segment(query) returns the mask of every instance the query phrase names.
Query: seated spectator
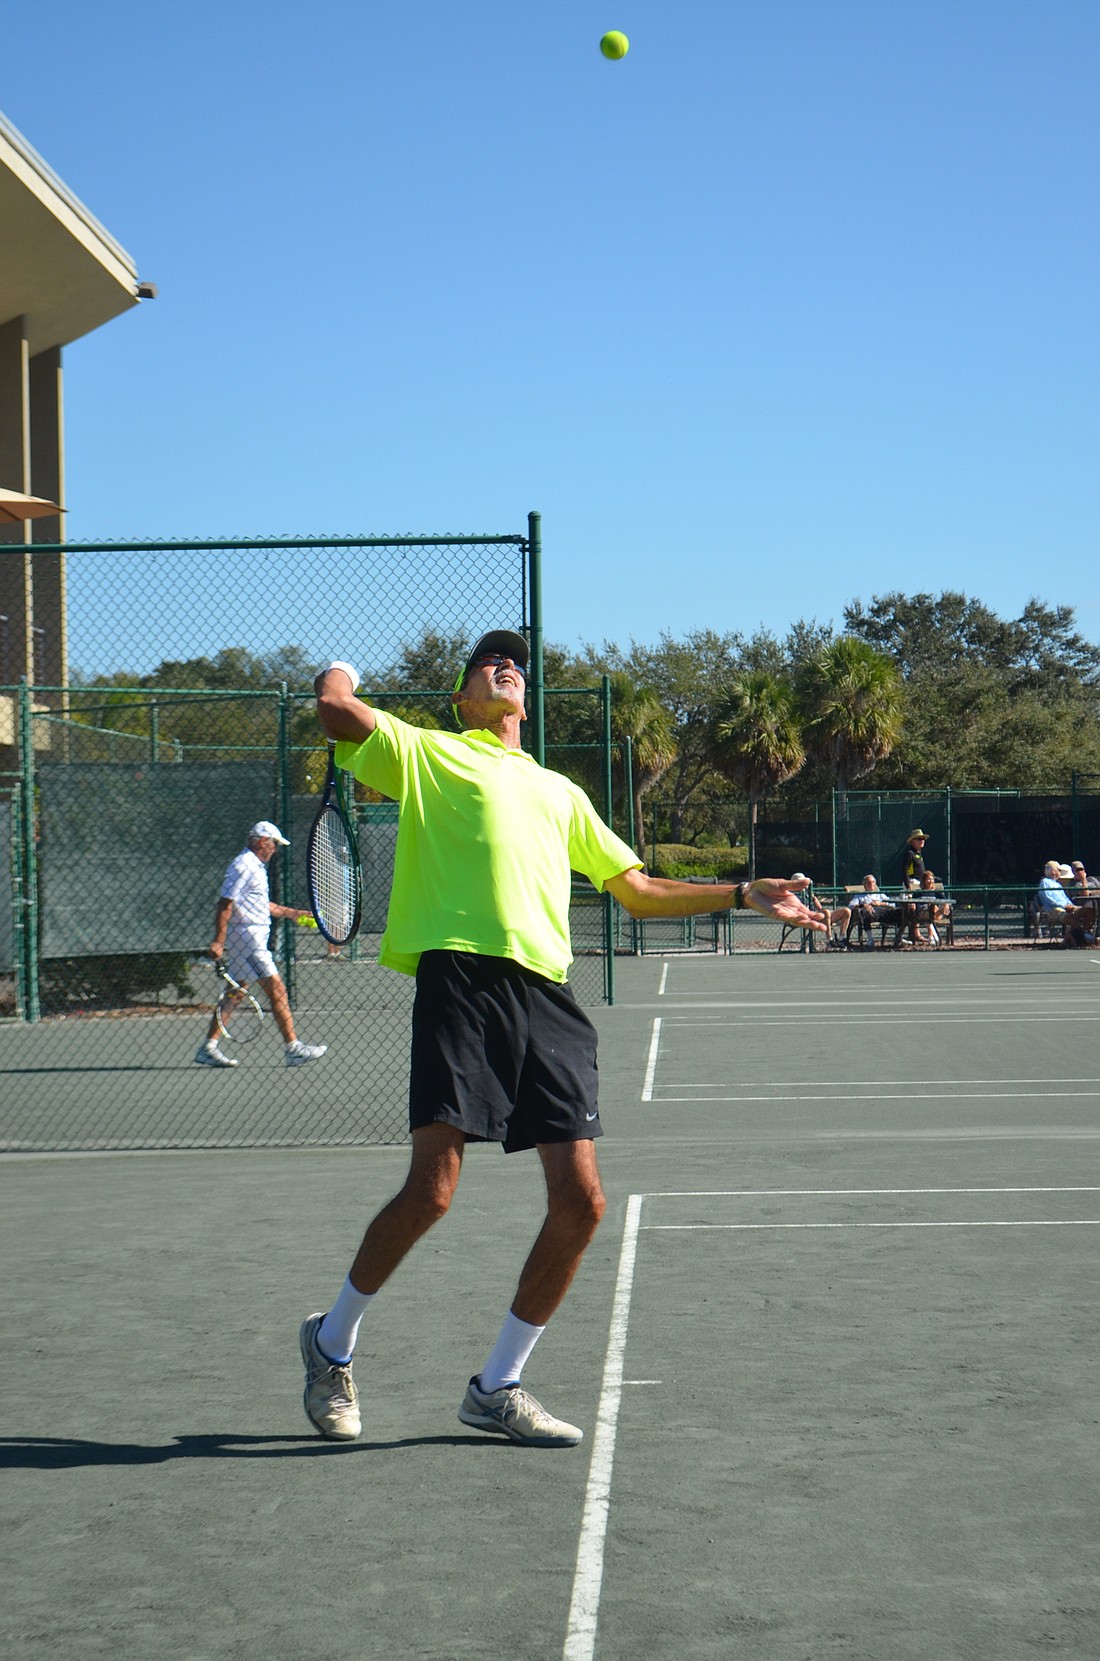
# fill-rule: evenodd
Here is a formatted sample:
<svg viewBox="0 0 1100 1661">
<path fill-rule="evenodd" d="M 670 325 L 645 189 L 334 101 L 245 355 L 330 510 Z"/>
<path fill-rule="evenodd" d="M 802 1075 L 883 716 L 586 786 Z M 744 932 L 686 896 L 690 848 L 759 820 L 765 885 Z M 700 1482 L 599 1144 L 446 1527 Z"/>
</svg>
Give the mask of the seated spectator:
<svg viewBox="0 0 1100 1661">
<path fill-rule="evenodd" d="M 1052 860 L 1047 862 L 1035 896 L 1035 905 L 1039 913 L 1051 920 L 1059 923 L 1063 922 L 1067 911 L 1071 904 L 1069 897 L 1062 886 L 1061 877 L 1061 864 Z"/>
<path fill-rule="evenodd" d="M 1091 946 L 1095 937 L 1096 913 L 1096 902 L 1088 898 L 1088 890 L 1077 883 L 1073 866 L 1064 864 L 1059 867 L 1059 877 L 1070 901 L 1063 922 L 1063 943 L 1068 946 Z M 1072 893 L 1068 892 L 1067 885 L 1073 889 Z"/>
<path fill-rule="evenodd" d="M 1070 863 L 1075 889 L 1083 894 L 1100 890 L 1100 878 L 1088 875 L 1083 862 L 1077 860 Z"/>
<path fill-rule="evenodd" d="M 926 939 L 930 945 L 939 945 L 941 940 L 935 924 L 947 915 L 948 905 L 933 899 L 930 903 L 918 905 L 917 937 Z M 918 892 L 935 893 L 937 880 L 934 873 L 926 868 L 920 879 Z"/>
<path fill-rule="evenodd" d="M 827 908 L 821 904 L 812 889 L 802 895 L 803 902 L 813 913 L 824 921 L 826 930 L 826 949 L 844 949 L 847 943 L 846 933 L 851 917 L 851 910 L 846 906 Z M 791 880 L 807 880 L 804 873 L 796 872 Z"/>
<path fill-rule="evenodd" d="M 893 901 L 880 890 L 876 879 L 872 873 L 863 878 L 863 893 L 854 895 L 850 898 L 850 906 L 872 912 L 893 908 Z"/>
<path fill-rule="evenodd" d="M 863 893 L 852 896 L 849 903 L 852 914 L 857 916 L 862 922 L 861 937 L 864 930 L 870 932 L 876 923 L 896 922 L 901 915 L 891 898 L 882 893 L 873 874 L 868 874 L 863 879 Z"/>
</svg>

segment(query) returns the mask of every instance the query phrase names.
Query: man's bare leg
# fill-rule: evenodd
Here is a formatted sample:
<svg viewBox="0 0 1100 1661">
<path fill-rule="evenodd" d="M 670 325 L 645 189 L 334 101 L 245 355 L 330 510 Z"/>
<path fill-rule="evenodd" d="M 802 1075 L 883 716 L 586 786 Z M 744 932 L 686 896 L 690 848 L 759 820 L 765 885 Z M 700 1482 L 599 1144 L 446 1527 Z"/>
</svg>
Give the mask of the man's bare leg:
<svg viewBox="0 0 1100 1661">
<path fill-rule="evenodd" d="M 564 1298 L 606 1208 L 592 1140 L 573 1143 L 540 1145 L 538 1150 L 544 1167 L 548 1202 L 546 1219 L 524 1266 L 514 1300 L 495 1346 L 480 1374 L 472 1378 L 458 1413 L 462 1423 L 501 1435 L 525 1445 L 551 1447 L 576 1446 L 584 1437 L 580 1428 L 554 1417 L 520 1383 L 522 1369 L 549 1319 Z"/>
<path fill-rule="evenodd" d="M 463 1133 L 447 1125 L 432 1125 L 412 1132 L 412 1158 L 404 1186 L 369 1224 L 346 1281 L 328 1315 L 316 1313 L 305 1320 L 298 1336 L 306 1373 L 304 1405 L 307 1416 L 322 1434 L 334 1440 L 354 1440 L 362 1431 L 357 1392 L 352 1379 L 351 1360 L 360 1321 L 368 1303 L 419 1239 L 447 1212 L 459 1179 L 465 1142 Z"/>
<path fill-rule="evenodd" d="M 420 1238 L 447 1213 L 459 1180 L 465 1144 L 464 1133 L 447 1124 L 435 1124 L 412 1131 L 412 1157 L 404 1186 L 369 1224 L 350 1271 L 351 1284 L 363 1295 L 377 1292 Z"/>
<path fill-rule="evenodd" d="M 259 983 L 267 996 L 277 1027 L 287 1046 L 296 1042 L 296 1037 L 293 1019 L 285 986 L 280 976 L 276 974 L 271 976 L 259 977 Z"/>
<path fill-rule="evenodd" d="M 531 1325 L 544 1326 L 564 1298 L 605 1211 L 606 1202 L 599 1176 L 594 1141 L 539 1145 L 538 1151 L 544 1167 L 548 1206 L 546 1219 L 522 1270 L 512 1309 L 513 1315 Z"/>
</svg>

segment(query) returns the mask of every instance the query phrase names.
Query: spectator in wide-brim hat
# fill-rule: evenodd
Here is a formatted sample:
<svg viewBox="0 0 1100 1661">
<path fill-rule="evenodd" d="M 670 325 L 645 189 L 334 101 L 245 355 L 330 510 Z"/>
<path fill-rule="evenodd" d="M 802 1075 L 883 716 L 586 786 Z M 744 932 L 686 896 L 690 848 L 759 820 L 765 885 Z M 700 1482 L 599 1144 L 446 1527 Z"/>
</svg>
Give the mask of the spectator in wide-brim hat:
<svg viewBox="0 0 1100 1661">
<path fill-rule="evenodd" d="M 926 868 L 923 856 L 924 847 L 928 839 L 926 834 L 922 829 L 918 828 L 910 832 L 903 851 L 901 866 L 901 881 L 903 890 L 918 887 Z M 912 944 L 916 944 L 916 908 L 907 906 L 905 912 L 909 939 Z"/>
</svg>

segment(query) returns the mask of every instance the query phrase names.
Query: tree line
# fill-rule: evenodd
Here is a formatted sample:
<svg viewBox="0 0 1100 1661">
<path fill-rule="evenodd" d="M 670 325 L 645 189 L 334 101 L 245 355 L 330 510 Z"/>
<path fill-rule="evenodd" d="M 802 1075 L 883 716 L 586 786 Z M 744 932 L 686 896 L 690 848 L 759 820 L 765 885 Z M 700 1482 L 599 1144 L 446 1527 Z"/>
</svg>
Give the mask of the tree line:
<svg viewBox="0 0 1100 1661">
<path fill-rule="evenodd" d="M 668 840 L 679 842 L 750 839 L 750 855 L 761 803 L 779 815 L 858 786 L 885 790 L 1004 789 L 1064 793 L 1074 772 L 1100 774 L 1100 649 L 1079 634 L 1073 607 L 1030 600 L 1018 618 L 1006 620 L 963 592 L 905 594 L 895 591 L 844 606 L 842 629 L 799 619 L 784 635 L 702 629 L 645 643 L 545 647 L 547 761 L 595 789 L 600 738 L 595 701 L 553 695 L 610 681 L 613 740 L 631 740 L 634 824 L 639 842 L 647 806 L 659 799 L 668 804 Z M 264 655 L 231 646 L 213 657 L 162 662 L 149 676 L 111 675 L 75 684 L 74 718 L 93 720 L 135 731 L 134 689 L 187 688 L 266 690 L 282 681 L 294 692 L 308 692 L 317 667 L 295 646 Z M 425 725 L 448 724 L 448 700 L 410 697 L 426 691 L 445 693 L 457 676 L 469 645 L 464 635 L 427 630 L 365 679 L 390 695 L 387 706 Z M 192 707 L 167 701 L 159 714 L 161 736 L 208 748 L 267 743 L 273 717 L 267 704 Z M 302 751 L 317 746 L 312 711 L 305 703 L 295 713 L 291 740 Z"/>
</svg>

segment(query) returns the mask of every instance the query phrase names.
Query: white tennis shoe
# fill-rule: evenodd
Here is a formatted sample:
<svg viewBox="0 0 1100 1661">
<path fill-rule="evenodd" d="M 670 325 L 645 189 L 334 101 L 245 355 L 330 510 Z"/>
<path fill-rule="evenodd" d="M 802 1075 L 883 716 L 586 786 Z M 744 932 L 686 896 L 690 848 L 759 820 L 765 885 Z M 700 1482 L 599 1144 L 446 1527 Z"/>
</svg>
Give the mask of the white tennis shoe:
<svg viewBox="0 0 1100 1661">
<path fill-rule="evenodd" d="M 493 1392 L 482 1392 L 476 1376 L 470 1381 L 458 1413 L 461 1422 L 474 1428 L 501 1434 L 522 1445 L 543 1447 L 574 1446 L 583 1440 L 583 1430 L 550 1415 L 537 1399 L 518 1385 L 505 1386 Z"/>
<path fill-rule="evenodd" d="M 362 1432 L 357 1390 L 353 1380 L 351 1362 L 340 1364 L 331 1361 L 317 1348 L 316 1337 L 324 1318 L 324 1312 L 317 1312 L 306 1318 L 300 1329 L 300 1348 L 305 1370 L 304 1406 L 307 1417 L 322 1436 L 334 1440 L 356 1440 Z"/>
<path fill-rule="evenodd" d="M 217 1068 L 235 1068 L 238 1064 L 238 1060 L 227 1056 L 214 1044 L 200 1046 L 194 1057 L 195 1064 Z"/>
<path fill-rule="evenodd" d="M 297 1040 L 294 1045 L 289 1047 L 285 1051 L 285 1066 L 290 1067 L 299 1066 L 321 1058 L 327 1051 L 327 1045 L 307 1045 Z"/>
</svg>

